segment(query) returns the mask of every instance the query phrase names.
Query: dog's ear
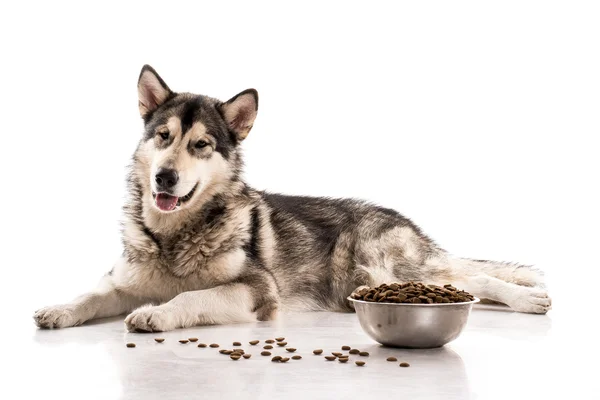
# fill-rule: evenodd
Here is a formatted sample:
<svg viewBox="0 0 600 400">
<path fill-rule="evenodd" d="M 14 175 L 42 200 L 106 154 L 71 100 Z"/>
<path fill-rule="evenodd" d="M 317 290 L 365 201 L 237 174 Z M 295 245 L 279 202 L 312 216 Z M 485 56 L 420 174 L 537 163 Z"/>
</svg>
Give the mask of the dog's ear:
<svg viewBox="0 0 600 400">
<path fill-rule="evenodd" d="M 155 110 L 168 99 L 172 92 L 163 80 L 150 65 L 144 65 L 141 71 L 138 82 L 138 88 L 139 110 L 142 117 Z"/>
<path fill-rule="evenodd" d="M 236 134 L 238 140 L 244 140 L 250 132 L 257 114 L 258 104 L 258 92 L 254 89 L 248 89 L 238 94 L 220 106 L 223 117 L 228 126 L 228 128 Z"/>
</svg>

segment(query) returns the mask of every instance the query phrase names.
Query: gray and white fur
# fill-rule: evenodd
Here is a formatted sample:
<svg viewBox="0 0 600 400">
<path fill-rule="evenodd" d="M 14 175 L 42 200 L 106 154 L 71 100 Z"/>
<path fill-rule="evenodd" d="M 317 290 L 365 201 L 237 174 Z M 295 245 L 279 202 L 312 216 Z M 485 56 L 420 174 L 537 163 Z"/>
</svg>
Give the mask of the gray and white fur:
<svg viewBox="0 0 600 400">
<path fill-rule="evenodd" d="M 546 313 L 551 305 L 539 271 L 522 265 L 453 257 L 430 239 L 411 221 L 395 211 L 356 200 L 289 196 L 253 190 L 241 178 L 242 162 L 240 145 L 251 129 L 258 109 L 258 93 L 251 88 L 224 102 L 206 96 L 173 92 L 150 66 L 143 66 L 138 82 L 139 110 L 144 122 L 144 133 L 135 152 L 128 179 L 129 197 L 125 205 L 122 235 L 124 250 L 121 257 L 96 289 L 68 303 L 44 308 L 35 313 L 34 320 L 41 328 L 61 328 L 79 325 L 92 319 L 128 314 L 124 322 L 129 331 L 145 332 L 164 331 L 206 324 L 218 324 L 273 319 L 280 310 L 312 310 L 353 311 L 346 298 L 357 287 L 399 281 L 420 281 L 436 284 L 450 283 L 483 299 L 506 304 L 516 311 L 531 313 Z"/>
</svg>

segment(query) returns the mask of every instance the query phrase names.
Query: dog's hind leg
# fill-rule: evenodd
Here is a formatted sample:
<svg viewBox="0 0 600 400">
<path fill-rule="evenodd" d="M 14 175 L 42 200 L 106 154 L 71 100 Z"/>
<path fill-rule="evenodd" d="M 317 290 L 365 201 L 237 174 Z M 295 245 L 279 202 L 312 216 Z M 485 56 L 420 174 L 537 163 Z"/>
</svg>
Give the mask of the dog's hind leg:
<svg viewBox="0 0 600 400">
<path fill-rule="evenodd" d="M 432 268 L 436 270 L 448 269 L 447 279 L 443 282 L 437 280 L 433 283 L 439 284 L 450 283 L 461 289 L 463 289 L 480 298 L 502 303 L 507 305 L 516 311 L 528 313 L 545 313 L 551 308 L 551 300 L 544 289 L 540 273 L 527 267 L 513 264 L 455 258 L 444 254 L 429 259 L 425 261 L 426 270 Z"/>
</svg>

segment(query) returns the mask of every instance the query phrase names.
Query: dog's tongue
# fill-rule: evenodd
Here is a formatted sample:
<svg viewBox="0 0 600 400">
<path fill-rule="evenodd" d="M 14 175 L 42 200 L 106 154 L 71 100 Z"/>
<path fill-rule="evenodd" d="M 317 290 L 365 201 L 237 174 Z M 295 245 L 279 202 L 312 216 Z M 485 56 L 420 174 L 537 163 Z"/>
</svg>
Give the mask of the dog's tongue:
<svg viewBox="0 0 600 400">
<path fill-rule="evenodd" d="M 156 197 L 156 203 L 159 208 L 164 211 L 169 211 L 173 210 L 176 206 L 178 199 L 178 197 L 169 195 L 170 194 L 163 193 L 159 193 Z"/>
</svg>

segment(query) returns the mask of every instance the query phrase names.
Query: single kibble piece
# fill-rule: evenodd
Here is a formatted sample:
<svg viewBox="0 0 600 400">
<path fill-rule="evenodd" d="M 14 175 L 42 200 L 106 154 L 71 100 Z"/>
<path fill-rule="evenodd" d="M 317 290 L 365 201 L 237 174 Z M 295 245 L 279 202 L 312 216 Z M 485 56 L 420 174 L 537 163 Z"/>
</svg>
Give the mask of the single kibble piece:
<svg viewBox="0 0 600 400">
<path fill-rule="evenodd" d="M 251 345 L 255 345 L 259 343 L 259 340 L 253 340 L 248 343 Z"/>
<path fill-rule="evenodd" d="M 261 355 L 264 356 L 270 356 L 271 354 L 272 353 L 268 351 L 265 351 L 261 352 Z"/>
<path fill-rule="evenodd" d="M 285 362 L 289 361 L 290 358 L 284 357 L 282 358 L 281 358 L 280 362 L 282 363 L 286 363 Z"/>
<path fill-rule="evenodd" d="M 303 358 L 299 355 L 295 355 L 291 357 L 293 360 L 299 360 Z"/>
<path fill-rule="evenodd" d="M 273 349 L 273 346 L 271 345 L 266 345 L 264 346 L 263 347 L 263 348 L 268 350 Z"/>
<path fill-rule="evenodd" d="M 163 338 L 155 338 L 154 340 L 159 343 L 163 343 L 165 339 Z"/>
<path fill-rule="evenodd" d="M 351 347 L 349 346 L 345 346 L 347 345 L 343 346 L 342 345 L 341 349 L 346 351 L 351 350 Z"/>
<path fill-rule="evenodd" d="M 219 344 L 214 343 L 209 345 L 211 346 L 209 347 L 214 348 L 218 348 L 219 346 Z"/>
<path fill-rule="evenodd" d="M 317 350 L 313 350 L 313 354 L 318 355 L 322 354 L 323 352 L 323 350 L 321 349 L 315 349 Z"/>
<path fill-rule="evenodd" d="M 341 357 L 337 360 L 342 363 L 346 363 L 349 359 L 344 357 Z"/>
<path fill-rule="evenodd" d="M 395 357 L 388 357 L 386 360 L 389 362 L 396 362 L 397 360 L 397 358 Z"/>
<path fill-rule="evenodd" d="M 283 337 L 278 337 L 280 338 L 275 338 L 276 341 L 280 342 L 285 340 L 285 338 Z"/>
<path fill-rule="evenodd" d="M 291 352 L 295 352 L 296 350 L 296 348 L 286 348 L 286 351 Z"/>
<path fill-rule="evenodd" d="M 230 357 L 232 360 L 239 360 L 241 357 L 241 355 L 237 354 L 231 354 Z"/>
<path fill-rule="evenodd" d="M 363 361 L 355 361 L 355 363 L 356 365 L 361 367 L 365 365 L 365 362 Z"/>
<path fill-rule="evenodd" d="M 207 344 L 203 343 L 199 343 L 197 347 L 202 348 L 206 348 L 207 346 Z"/>
<path fill-rule="evenodd" d="M 241 355 L 245 353 L 246 352 L 242 349 L 238 348 L 239 349 L 235 349 L 231 352 L 233 353 L 237 353 Z"/>
<path fill-rule="evenodd" d="M 401 367 L 409 367 L 410 365 L 410 364 L 406 362 L 403 362 L 398 365 Z"/>
<path fill-rule="evenodd" d="M 342 353 L 338 352 L 332 352 L 332 356 L 333 355 L 337 357 L 342 356 Z"/>
<path fill-rule="evenodd" d="M 356 349 L 351 349 L 349 352 L 349 354 L 359 354 L 360 352 L 360 350 Z"/>
<path fill-rule="evenodd" d="M 247 359 L 251 358 L 251 354 L 243 354 L 243 358 L 246 359 Z"/>
<path fill-rule="evenodd" d="M 241 342 L 239 342 L 235 341 L 237 342 L 233 342 L 233 346 L 241 346 Z"/>
<path fill-rule="evenodd" d="M 361 352 L 358 354 L 361 356 L 369 356 L 369 353 L 365 351 Z"/>
<path fill-rule="evenodd" d="M 328 361 L 334 361 L 336 358 L 336 356 L 325 356 L 324 358 Z"/>
<path fill-rule="evenodd" d="M 188 338 L 189 342 L 197 342 L 198 340 L 198 338 Z"/>
<path fill-rule="evenodd" d="M 278 342 L 277 344 L 278 346 L 283 347 L 287 345 L 287 342 Z"/>
<path fill-rule="evenodd" d="M 180 343 L 185 344 L 189 342 L 189 340 L 185 339 L 181 339 L 183 340 L 179 340 Z"/>
<path fill-rule="evenodd" d="M 136 347 L 136 344 L 134 343 L 128 343 L 125 345 L 129 348 L 133 348 Z"/>
<path fill-rule="evenodd" d="M 265 343 L 270 344 L 274 343 L 276 341 L 272 339 L 269 339 L 265 341 Z"/>
<path fill-rule="evenodd" d="M 284 357 L 278 356 L 274 356 L 271 361 L 273 362 L 277 362 L 281 360 Z"/>
</svg>

